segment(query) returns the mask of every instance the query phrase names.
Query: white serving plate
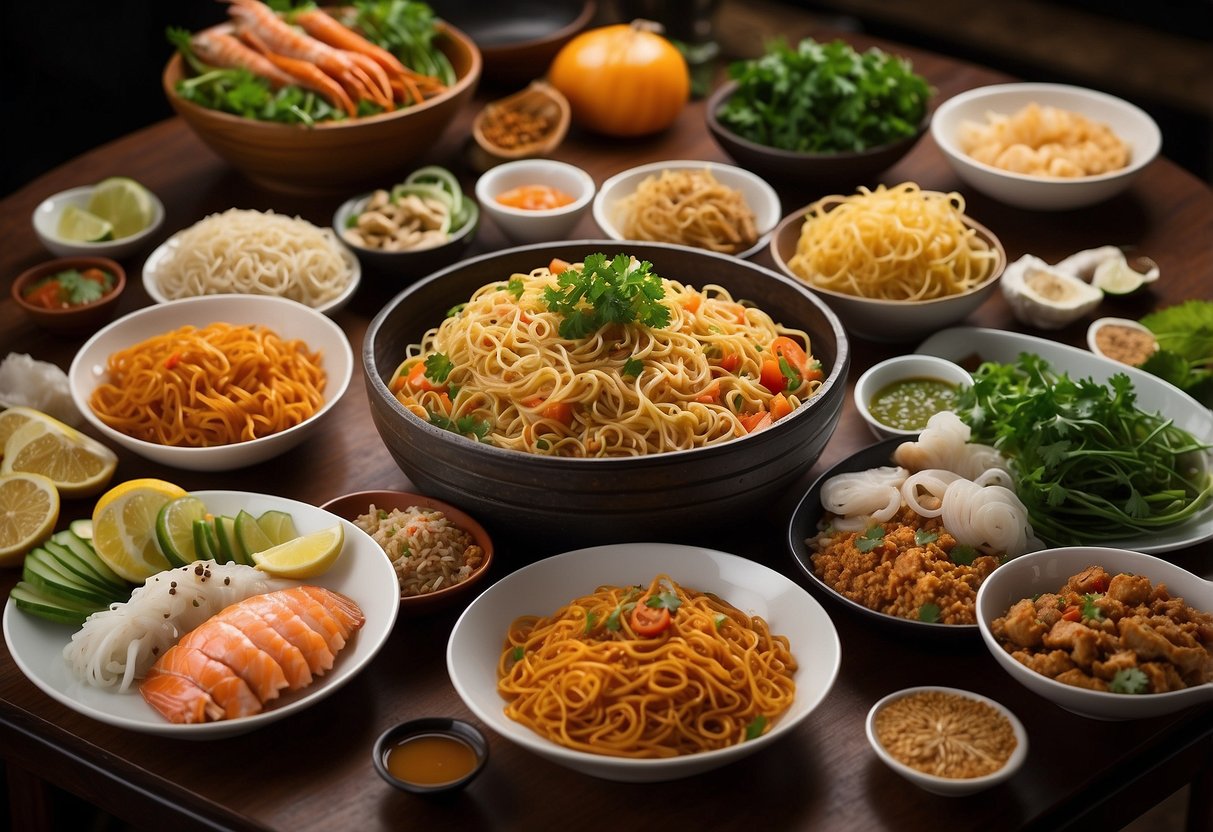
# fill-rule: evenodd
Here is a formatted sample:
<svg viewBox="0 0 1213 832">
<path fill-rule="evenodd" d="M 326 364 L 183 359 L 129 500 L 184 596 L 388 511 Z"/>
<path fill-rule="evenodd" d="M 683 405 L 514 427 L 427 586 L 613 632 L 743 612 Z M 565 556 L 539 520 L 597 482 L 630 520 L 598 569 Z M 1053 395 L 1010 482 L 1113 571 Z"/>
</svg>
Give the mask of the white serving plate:
<svg viewBox="0 0 1213 832">
<path fill-rule="evenodd" d="M 1073 378 L 1090 378 L 1103 383 L 1116 373 L 1129 375 L 1137 395 L 1137 405 L 1142 410 L 1160 413 L 1204 442 L 1213 443 L 1213 412 L 1179 389 L 1153 375 L 1077 348 L 1045 339 L 1002 330 L 968 327 L 957 327 L 944 330 L 926 339 L 917 349 L 918 353 L 940 356 L 959 363 L 975 355 L 986 361 L 1014 363 L 1022 352 L 1034 353 L 1045 359 L 1056 370 L 1065 372 Z M 1148 553 L 1157 553 L 1187 547 L 1213 538 L 1213 504 L 1209 504 L 1196 517 L 1168 529 L 1150 532 L 1114 541 L 1101 541 L 1102 545 Z M 1213 464 L 1213 459 L 1206 453 L 1206 465 Z"/>
<path fill-rule="evenodd" d="M 447 648 L 447 666 L 454 688 L 475 715 L 497 733 L 548 760 L 577 771 L 610 780 L 629 782 L 655 782 L 687 777 L 728 764 L 768 747 L 791 731 L 825 699 L 837 675 L 841 659 L 840 643 L 834 626 L 822 606 L 796 583 L 767 567 L 738 556 L 691 546 L 657 543 L 607 545 L 578 550 L 541 560 L 503 578 L 475 599 L 455 624 Z M 570 750 L 548 740 L 504 715 L 505 701 L 498 695 L 496 670 L 507 630 L 513 619 L 526 614 L 549 615 L 571 600 L 604 585 L 646 584 L 659 574 L 665 574 L 684 587 L 714 593 L 747 614 L 764 617 L 774 634 L 787 636 L 797 666 L 795 703 L 763 736 L 727 748 L 666 759 L 630 759 Z"/>
<path fill-rule="evenodd" d="M 207 740 L 245 733 L 292 715 L 330 696 L 362 670 L 371 661 L 391 633 L 399 607 L 399 586 L 392 566 L 374 540 L 351 523 L 307 503 L 266 495 L 233 491 L 194 491 L 214 514 L 236 515 L 241 508 L 256 514 L 272 509 L 290 512 L 301 535 L 318 531 L 340 522 L 345 528 L 345 549 L 335 565 L 324 574 L 306 582 L 345 594 L 359 604 L 367 621 L 337 656 L 333 668 L 307 688 L 280 696 L 262 713 L 244 718 L 191 725 L 170 724 L 133 689 L 123 693 L 87 685 L 73 676 L 62 652 L 76 629 L 21 612 L 10 597 L 3 612 L 3 628 L 6 645 L 18 668 L 43 692 L 70 709 L 104 723 L 138 732 L 180 739 Z"/>
</svg>

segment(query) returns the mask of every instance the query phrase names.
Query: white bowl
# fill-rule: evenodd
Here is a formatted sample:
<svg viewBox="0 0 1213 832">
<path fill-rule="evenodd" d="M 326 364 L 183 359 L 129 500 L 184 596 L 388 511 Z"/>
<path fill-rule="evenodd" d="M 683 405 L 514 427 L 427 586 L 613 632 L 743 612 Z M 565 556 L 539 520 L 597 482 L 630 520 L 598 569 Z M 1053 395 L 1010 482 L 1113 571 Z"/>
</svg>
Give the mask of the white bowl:
<svg viewBox="0 0 1213 832">
<path fill-rule="evenodd" d="M 1100 565 L 1110 574 L 1122 572 L 1148 577 L 1153 583 L 1164 582 L 1172 597 L 1182 597 L 1187 605 L 1203 611 L 1213 611 L 1213 583 L 1159 558 L 1128 550 L 1093 545 L 1044 550 L 1015 558 L 1000 566 L 982 583 L 976 599 L 978 624 L 983 640 L 1000 665 L 1015 679 L 1033 692 L 1074 713 L 1095 719 L 1121 720 L 1157 717 L 1192 706 L 1208 707 L 1213 701 L 1213 683 L 1165 693 L 1132 695 L 1090 690 L 1067 685 L 1030 670 L 1015 659 L 1000 646 L 990 630 L 992 620 L 1005 614 L 1014 603 L 1040 593 L 1058 591 L 1070 577 L 1089 566 Z"/>
<path fill-rule="evenodd" d="M 822 606 L 793 581 L 762 565 L 740 557 L 711 550 L 673 544 L 641 543 L 594 547 L 547 558 L 508 575 L 479 596 L 456 622 L 447 647 L 447 667 L 454 687 L 472 712 L 495 732 L 550 761 L 585 774 L 623 782 L 657 782 L 695 775 L 727 764 L 767 748 L 792 731 L 825 699 L 836 677 L 842 655 L 836 630 Z M 600 755 L 568 749 L 544 738 L 504 715 L 505 702 L 498 694 L 496 669 L 509 624 L 522 614 L 550 614 L 574 598 L 594 591 L 598 586 L 646 583 L 662 572 L 683 586 L 716 594 L 747 614 L 764 617 L 774 634 L 786 635 L 799 666 L 795 675 L 796 691 L 794 705 L 762 736 L 728 748 L 664 759 L 635 759 Z"/>
<path fill-rule="evenodd" d="M 483 214 L 489 216 L 512 242 L 523 244 L 559 240 L 565 238 L 589 207 L 597 186 L 591 176 L 576 166 L 554 160 L 537 158 L 513 161 L 491 168 L 476 181 L 475 194 Z M 536 184 L 549 185 L 573 197 L 573 202 L 559 208 L 544 210 L 525 210 L 504 205 L 497 201 L 498 196 L 516 187 Z"/>
<path fill-rule="evenodd" d="M 153 301 L 158 304 L 174 303 L 191 298 L 170 298 L 163 293 L 159 284 L 159 273 L 164 267 L 164 263 L 180 244 L 180 239 L 186 228 L 171 236 L 152 251 L 145 260 L 142 271 L 142 285 Z M 317 311 L 327 315 L 333 315 L 345 306 L 352 298 L 361 283 L 362 272 L 360 260 L 338 236 L 339 248 L 342 258 L 350 272 L 348 283 L 339 294 L 313 308 Z M 212 294 L 198 297 L 220 297 L 224 294 Z M 265 297 L 281 297 L 274 295 L 259 295 Z M 308 309 L 306 304 L 298 303 Z"/>
<path fill-rule="evenodd" d="M 713 162 L 690 160 L 675 160 L 647 164 L 624 171 L 611 177 L 604 182 L 593 202 L 593 217 L 605 234 L 615 240 L 628 240 L 621 230 L 624 224 L 623 201 L 637 190 L 644 179 L 659 176 L 663 170 L 676 171 L 680 170 L 709 171 L 723 186 L 740 191 L 755 218 L 755 224 L 759 237 L 753 246 L 735 255 L 746 259 L 759 251 L 767 244 L 770 234 L 781 219 L 781 205 L 777 193 L 767 182 L 750 171 L 738 167 Z"/>
<path fill-rule="evenodd" d="M 58 227 L 61 216 L 69 204 L 85 210 L 95 186 L 90 185 L 66 190 L 44 199 L 35 209 L 32 218 L 34 229 L 41 243 L 51 252 L 59 257 L 82 256 L 102 256 L 117 259 L 128 257 L 143 248 L 163 223 L 165 215 L 163 204 L 154 193 L 148 191 L 153 209 L 152 219 L 148 226 L 135 234 L 115 240 L 100 242 L 66 241 L 58 236 Z"/>
<path fill-rule="evenodd" d="M 1159 347 L 1158 342 L 1151 330 L 1136 320 L 1116 317 L 1101 317 L 1091 322 L 1087 330 L 1086 341 L 1089 350 L 1096 355 L 1110 360 L 1121 362 L 1104 352 L 1100 347 L 1097 340 L 1097 333 L 1105 326 L 1114 325 L 1144 333 L 1155 339 L 1154 348 L 1155 352 Z"/>
<path fill-rule="evenodd" d="M 1022 766 L 1027 757 L 1028 739 L 1023 725 L 1011 711 L 996 701 L 972 692 L 948 687 L 922 686 L 900 690 L 886 696 L 873 705 L 868 714 L 865 723 L 867 738 L 878 757 L 895 772 L 926 791 L 943 796 L 965 796 L 981 791 L 1010 779 Z M 892 702 L 914 694 L 927 692 L 941 692 L 985 703 L 999 712 L 1010 722 L 1017 742 L 1016 747 L 1004 765 L 997 771 L 987 775 L 971 778 L 947 778 L 922 772 L 899 761 L 886 750 L 877 737 L 874 724 L 877 713 Z"/>
<path fill-rule="evenodd" d="M 857 380 L 854 391 L 854 403 L 873 434 L 879 439 L 895 436 L 915 436 L 921 429 L 908 430 L 891 427 L 877 420 L 870 411 L 870 404 L 874 396 L 890 384 L 913 379 L 928 379 L 946 382 L 959 388 L 971 385 L 972 378 L 969 372 L 954 362 L 934 356 L 912 354 L 897 356 L 877 363 L 864 372 Z"/>
<path fill-rule="evenodd" d="M 931 134 L 958 176 L 966 183 L 990 197 L 1017 207 L 1040 210 L 1064 210 L 1088 206 L 1109 199 L 1127 188 L 1136 175 L 1158 155 L 1161 147 L 1161 133 L 1156 123 L 1147 113 L 1129 102 L 1101 92 L 1074 86 L 1042 83 L 1016 83 L 977 88 L 957 95 L 941 104 L 932 117 Z M 1073 178 L 1049 178 L 1011 172 L 976 161 L 961 150 L 958 141 L 961 125 L 966 121 L 984 124 L 989 112 L 1010 116 L 1033 101 L 1042 106 L 1049 105 L 1080 114 L 1097 122 L 1104 123 L 1130 147 L 1130 162 L 1125 168 L 1104 174 Z"/>
<path fill-rule="evenodd" d="M 247 467 L 279 455 L 303 441 L 331 411 L 349 386 L 353 370 L 353 352 L 342 330 L 324 315 L 302 304 L 278 297 L 249 295 L 212 295 L 146 307 L 114 321 L 93 335 L 78 351 L 68 371 L 69 390 L 76 407 L 107 442 L 120 446 L 157 463 L 180 469 L 203 471 L 221 471 Z M 168 446 L 137 439 L 108 426 L 89 407 L 88 400 L 93 390 L 106 380 L 109 355 L 143 340 L 187 325 L 204 326 L 217 322 L 267 325 L 284 339 L 303 339 L 312 350 L 320 351 L 327 378 L 322 408 L 303 422 L 286 430 L 247 442 L 204 448 Z"/>
</svg>

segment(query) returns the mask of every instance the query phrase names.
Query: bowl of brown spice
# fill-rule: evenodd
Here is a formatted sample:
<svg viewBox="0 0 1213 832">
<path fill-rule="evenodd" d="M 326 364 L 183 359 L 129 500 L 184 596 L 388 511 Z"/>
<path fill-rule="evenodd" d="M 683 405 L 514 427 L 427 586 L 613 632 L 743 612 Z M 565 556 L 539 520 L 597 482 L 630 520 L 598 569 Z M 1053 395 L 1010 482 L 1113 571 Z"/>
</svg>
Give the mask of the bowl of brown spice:
<svg viewBox="0 0 1213 832">
<path fill-rule="evenodd" d="M 1131 366 L 1141 366 L 1159 347 L 1157 339 L 1153 332 L 1139 322 L 1131 319 L 1112 317 L 1102 317 L 1092 322 L 1088 328 L 1087 337 L 1088 348 L 1096 355 Z"/>
<path fill-rule="evenodd" d="M 472 133 L 477 146 L 483 153 L 475 160 L 482 169 L 510 160 L 546 156 L 558 147 L 568 132 L 570 121 L 570 105 L 564 95 L 544 81 L 535 81 L 519 92 L 489 103 L 478 113 L 473 122 Z"/>
<path fill-rule="evenodd" d="M 1028 745 L 1026 731 L 1014 714 L 997 702 L 975 693 L 948 687 L 924 686 L 897 691 L 879 700 L 870 710 L 866 722 L 866 734 L 877 756 L 896 773 L 928 792 L 945 796 L 964 796 L 984 790 L 1010 779 L 1026 760 Z"/>
</svg>

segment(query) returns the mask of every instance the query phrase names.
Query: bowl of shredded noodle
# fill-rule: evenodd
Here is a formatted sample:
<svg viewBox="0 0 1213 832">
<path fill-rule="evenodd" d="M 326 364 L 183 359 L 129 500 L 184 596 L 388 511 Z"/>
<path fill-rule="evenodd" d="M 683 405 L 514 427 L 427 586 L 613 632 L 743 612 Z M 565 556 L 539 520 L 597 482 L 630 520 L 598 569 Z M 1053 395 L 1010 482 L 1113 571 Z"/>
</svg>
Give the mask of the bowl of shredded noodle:
<svg viewBox="0 0 1213 832">
<path fill-rule="evenodd" d="M 762 564 L 716 550 L 675 544 L 633 543 L 588 548 L 557 555 L 515 571 L 482 593 L 458 619 L 447 645 L 447 666 L 453 685 L 470 710 L 495 733 L 552 762 L 595 777 L 626 782 L 667 781 L 703 773 L 760 752 L 793 732 L 829 694 L 841 662 L 838 634 L 823 607 L 799 585 Z M 704 701 L 715 703 L 711 716 L 702 714 Z M 609 713 L 613 726 L 600 722 Z"/>
<path fill-rule="evenodd" d="M 1017 207 L 1038 210 L 1069 210 L 1101 203 L 1126 190 L 1138 173 L 1159 154 L 1161 146 L 1161 131 L 1149 114 L 1131 103 L 1099 91 L 1066 85 L 1039 83 L 1017 83 L 983 87 L 960 93 L 940 105 L 930 126 L 933 138 L 960 179 L 987 196 Z"/>
<path fill-rule="evenodd" d="M 277 297 L 246 295 L 221 295 L 192 298 L 144 308 L 117 320 L 97 332 L 78 351 L 68 371 L 69 390 L 76 407 L 105 440 L 165 466 L 196 471 L 224 471 L 250 466 L 280 455 L 303 441 L 332 410 L 347 388 L 353 372 L 353 353 L 342 330 L 324 315 L 298 302 Z"/>
<path fill-rule="evenodd" d="M 584 240 L 525 246 L 475 257 L 419 281 L 392 300 L 371 322 L 363 346 L 363 368 L 376 429 L 399 466 L 423 492 L 460 505 L 490 526 L 525 528 L 533 540 L 566 545 L 652 538 L 680 528 L 699 533 L 766 505 L 817 460 L 840 415 L 851 352 L 841 324 L 824 303 L 795 281 L 737 258 L 668 244 Z M 619 313 L 627 285 L 646 297 L 644 308 L 665 320 L 600 323 L 594 316 Z M 593 283 L 603 288 L 600 308 L 568 299 Z M 627 284 L 609 289 L 606 271 Z"/>
<path fill-rule="evenodd" d="M 892 187 L 860 188 L 855 194 L 826 196 L 784 218 L 771 236 L 770 252 L 779 269 L 824 299 L 852 335 L 877 342 L 911 342 L 963 320 L 991 296 L 1006 265 L 1006 253 L 997 236 L 967 215 L 961 194 L 925 190 L 910 181 Z"/>
</svg>

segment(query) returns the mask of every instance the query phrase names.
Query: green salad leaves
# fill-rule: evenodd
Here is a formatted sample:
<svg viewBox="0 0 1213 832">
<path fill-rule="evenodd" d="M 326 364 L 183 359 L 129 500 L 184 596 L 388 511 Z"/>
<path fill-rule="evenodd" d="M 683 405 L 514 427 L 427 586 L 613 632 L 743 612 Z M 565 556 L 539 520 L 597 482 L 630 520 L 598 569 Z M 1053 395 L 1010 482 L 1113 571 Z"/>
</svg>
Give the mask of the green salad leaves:
<svg viewBox="0 0 1213 832">
<path fill-rule="evenodd" d="M 722 124 L 742 137 L 759 144 L 790 151 L 824 153 L 861 151 L 914 135 L 926 113 L 931 90 L 926 80 L 913 72 L 909 61 L 874 48 L 861 54 L 841 40 L 825 44 L 806 38 L 794 48 L 781 40 L 767 46 L 766 54 L 756 59 L 733 63 L 728 71 L 739 86 L 715 114 Z"/>
<path fill-rule="evenodd" d="M 1141 365 L 1142 369 L 1155 375 L 1183 390 L 1206 406 L 1213 409 L 1213 301 L 1190 300 L 1180 304 L 1164 308 L 1143 317 L 1140 322 L 1153 332 L 1159 344 L 1159 349 Z"/>
</svg>

